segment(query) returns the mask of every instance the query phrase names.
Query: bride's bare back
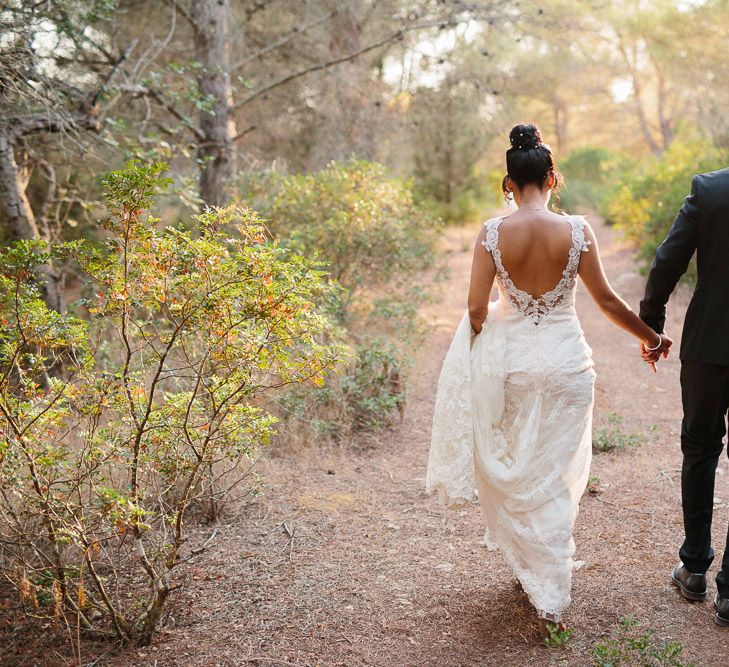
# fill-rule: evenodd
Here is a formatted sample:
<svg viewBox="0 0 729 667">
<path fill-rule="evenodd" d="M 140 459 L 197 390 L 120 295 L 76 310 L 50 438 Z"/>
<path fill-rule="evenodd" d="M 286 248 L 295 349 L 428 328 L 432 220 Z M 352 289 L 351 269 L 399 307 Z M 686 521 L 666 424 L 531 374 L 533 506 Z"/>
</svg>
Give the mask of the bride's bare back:
<svg viewBox="0 0 729 667">
<path fill-rule="evenodd" d="M 504 267 L 516 287 L 534 297 L 538 298 L 553 289 L 559 282 L 566 267 L 573 242 L 571 226 L 566 217 L 545 211 L 520 211 L 504 219 L 499 229 L 499 247 Z"/>
</svg>

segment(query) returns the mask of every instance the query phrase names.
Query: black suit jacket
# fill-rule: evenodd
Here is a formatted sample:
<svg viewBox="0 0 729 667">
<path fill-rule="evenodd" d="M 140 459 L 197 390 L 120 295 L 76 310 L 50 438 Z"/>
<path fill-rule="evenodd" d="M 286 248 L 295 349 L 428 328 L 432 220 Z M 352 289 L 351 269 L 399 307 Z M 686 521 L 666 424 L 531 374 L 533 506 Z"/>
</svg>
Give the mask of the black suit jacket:
<svg viewBox="0 0 729 667">
<path fill-rule="evenodd" d="M 686 270 L 692 256 L 696 251 L 698 273 L 696 287 L 685 317 L 680 353 L 680 359 L 725 365 L 729 365 L 729 167 L 721 170 L 694 176 L 691 190 L 666 238 L 659 247 L 648 278 L 644 297 L 640 305 L 640 318 L 660 334 L 664 328 L 667 302 L 679 279 Z"/>
</svg>

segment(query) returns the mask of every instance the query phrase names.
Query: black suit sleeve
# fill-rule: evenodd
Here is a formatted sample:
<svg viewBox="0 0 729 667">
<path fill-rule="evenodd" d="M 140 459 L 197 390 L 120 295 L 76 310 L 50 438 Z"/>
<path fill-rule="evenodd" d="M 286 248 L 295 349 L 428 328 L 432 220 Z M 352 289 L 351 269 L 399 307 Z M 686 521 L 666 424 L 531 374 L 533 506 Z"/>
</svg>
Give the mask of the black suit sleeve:
<svg viewBox="0 0 729 667">
<path fill-rule="evenodd" d="M 640 304 L 640 318 L 658 333 L 663 333 L 666 316 L 666 304 L 678 281 L 685 272 L 697 245 L 697 227 L 698 215 L 697 186 L 698 176 L 693 176 L 691 193 L 685 200 L 666 238 L 658 248 L 647 282 L 644 297 Z"/>
</svg>

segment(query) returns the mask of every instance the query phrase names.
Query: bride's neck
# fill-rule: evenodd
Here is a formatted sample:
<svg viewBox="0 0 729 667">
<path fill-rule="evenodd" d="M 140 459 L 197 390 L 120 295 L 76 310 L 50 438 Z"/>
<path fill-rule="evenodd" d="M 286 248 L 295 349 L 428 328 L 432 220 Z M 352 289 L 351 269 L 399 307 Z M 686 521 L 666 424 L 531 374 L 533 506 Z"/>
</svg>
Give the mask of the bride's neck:
<svg viewBox="0 0 729 667">
<path fill-rule="evenodd" d="M 549 193 L 543 191 L 535 186 L 526 186 L 524 190 L 521 192 L 517 202 L 519 209 L 530 210 L 539 210 L 546 209 L 549 199 Z"/>
<path fill-rule="evenodd" d="M 535 199 L 531 200 L 522 200 L 518 205 L 519 210 L 547 210 L 547 201 L 540 199 Z"/>
<path fill-rule="evenodd" d="M 546 202 L 542 201 L 535 200 L 533 201 L 523 201 L 519 204 L 518 208 L 521 210 L 547 210 L 547 206 Z"/>
</svg>

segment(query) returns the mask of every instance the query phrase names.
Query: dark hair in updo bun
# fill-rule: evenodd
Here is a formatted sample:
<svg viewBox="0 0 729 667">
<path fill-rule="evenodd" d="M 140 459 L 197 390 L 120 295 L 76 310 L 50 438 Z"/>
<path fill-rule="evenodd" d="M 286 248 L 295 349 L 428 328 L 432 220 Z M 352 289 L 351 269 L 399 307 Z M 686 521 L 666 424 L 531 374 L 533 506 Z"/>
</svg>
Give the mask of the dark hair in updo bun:
<svg viewBox="0 0 729 667">
<path fill-rule="evenodd" d="M 531 150 L 543 144 L 539 129 L 533 125 L 518 125 L 511 129 L 509 139 L 512 147 L 521 150 Z"/>
<path fill-rule="evenodd" d="M 541 134 L 537 126 L 530 124 L 520 124 L 513 127 L 509 136 L 511 147 L 506 152 L 507 175 L 520 189 L 527 185 L 532 183 L 542 188 L 550 175 L 554 174 L 556 181 L 553 190 L 557 190 L 563 181 L 561 174 L 557 171 L 555 162 L 550 147 L 542 142 Z M 503 178 L 502 189 L 507 196 L 506 177 Z"/>
</svg>

